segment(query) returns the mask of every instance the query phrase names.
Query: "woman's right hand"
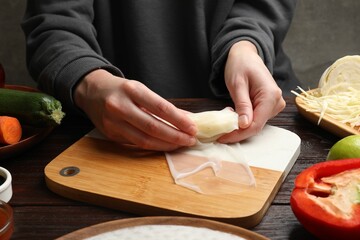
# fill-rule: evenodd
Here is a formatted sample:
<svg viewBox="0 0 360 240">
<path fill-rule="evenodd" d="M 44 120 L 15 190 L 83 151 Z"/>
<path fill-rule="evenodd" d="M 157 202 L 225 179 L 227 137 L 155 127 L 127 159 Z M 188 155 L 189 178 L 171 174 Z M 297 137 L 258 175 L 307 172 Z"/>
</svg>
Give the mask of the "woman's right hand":
<svg viewBox="0 0 360 240">
<path fill-rule="evenodd" d="M 115 142 L 123 144 L 132 144 L 143 149 L 163 151 L 170 151 L 185 146 L 193 146 L 196 142 L 195 134 L 197 130 L 195 125 L 183 110 L 177 108 L 172 104 L 155 93 L 139 82 L 118 77 L 102 69 L 98 69 L 86 75 L 75 88 L 74 95 L 75 104 L 86 113 L 93 123 L 106 137 Z M 172 126 L 157 118 L 158 117 L 174 126 Z"/>
</svg>

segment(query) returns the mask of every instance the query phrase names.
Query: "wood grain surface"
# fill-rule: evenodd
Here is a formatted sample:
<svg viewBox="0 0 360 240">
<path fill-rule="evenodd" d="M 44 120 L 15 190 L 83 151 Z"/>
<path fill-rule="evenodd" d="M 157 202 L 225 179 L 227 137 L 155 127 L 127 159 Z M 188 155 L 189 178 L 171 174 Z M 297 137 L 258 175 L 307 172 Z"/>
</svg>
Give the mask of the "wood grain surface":
<svg viewBox="0 0 360 240">
<path fill-rule="evenodd" d="M 131 212 L 142 215 L 172 215 L 176 214 L 200 216 L 228 221 L 247 227 L 255 226 L 261 219 L 274 195 L 273 190 L 279 188 L 282 172 L 253 169 L 255 176 L 258 180 L 258 187 L 237 195 L 228 194 L 224 195 L 204 195 L 174 184 L 165 159 L 161 153 L 155 153 L 150 156 L 145 155 L 134 157 L 139 152 L 122 151 L 112 155 L 108 154 L 104 158 L 104 152 L 97 153 L 96 149 L 113 149 L 109 143 L 104 141 L 90 138 L 83 138 L 59 157 L 51 162 L 46 168 L 46 180 L 48 188 L 60 195 L 73 199 L 103 206 Z M 60 170 L 69 166 L 76 166 L 81 170 L 76 176 L 66 177 L 59 175 Z M 121 154 L 125 152 L 127 155 Z"/>
</svg>

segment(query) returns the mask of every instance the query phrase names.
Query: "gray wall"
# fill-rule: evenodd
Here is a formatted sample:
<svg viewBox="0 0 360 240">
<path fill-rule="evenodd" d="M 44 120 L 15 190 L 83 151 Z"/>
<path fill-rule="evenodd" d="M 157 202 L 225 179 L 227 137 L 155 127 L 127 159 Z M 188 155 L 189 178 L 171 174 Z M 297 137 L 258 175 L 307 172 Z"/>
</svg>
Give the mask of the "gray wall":
<svg viewBox="0 0 360 240">
<path fill-rule="evenodd" d="M 293 62 L 293 66 L 298 77 L 305 87 L 311 88 L 316 87 L 318 81 L 323 71 L 334 61 L 342 56 L 358 54 L 360 51 L 360 0 L 300 0 L 294 20 L 285 42 L 285 49 Z M 35 82 L 28 75 L 25 64 L 24 37 L 19 24 L 23 16 L 26 0 L 0 0 L 0 59 L 6 70 L 8 84 L 22 84 L 31 86 L 35 86 Z"/>
<path fill-rule="evenodd" d="M 355 55 L 360 54 L 360 0 L 299 0 L 296 13 L 293 22 L 286 39 L 285 44 L 286 51 L 292 60 L 294 68 L 299 79 L 305 88 L 315 88 L 324 70 L 336 60 L 346 55 Z"/>
<path fill-rule="evenodd" d="M 5 68 L 6 76 L 6 84 L 15 84 L 32 86 L 36 86 L 36 84 L 30 77 L 26 69 L 25 56 L 24 36 L 20 27 L 20 23 L 25 9 L 26 1 L 24 0 L 0 0 L 0 61 Z"/>
</svg>

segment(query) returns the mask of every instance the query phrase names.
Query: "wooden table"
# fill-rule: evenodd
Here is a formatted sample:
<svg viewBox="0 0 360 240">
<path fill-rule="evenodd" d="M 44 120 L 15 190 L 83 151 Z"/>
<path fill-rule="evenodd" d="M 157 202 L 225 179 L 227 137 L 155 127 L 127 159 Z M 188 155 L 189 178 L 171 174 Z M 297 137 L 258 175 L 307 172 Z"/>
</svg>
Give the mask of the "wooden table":
<svg viewBox="0 0 360 240">
<path fill-rule="evenodd" d="M 10 203 L 14 210 L 15 230 L 12 239 L 53 239 L 82 228 L 112 220 L 134 217 L 140 217 L 133 214 L 91 205 L 63 198 L 50 191 L 45 185 L 44 176 L 44 168 L 55 157 L 93 128 L 90 122 L 82 118 L 67 115 L 61 126 L 57 127 L 46 139 L 31 149 L 18 156 L 5 160 L 0 160 L 0 165 L 8 169 L 13 177 L 13 189 L 14 193 Z M 324 160 L 330 148 L 339 138 L 310 123 L 298 114 L 293 97 L 286 98 L 287 105 L 284 111 L 269 121 L 270 125 L 278 126 L 298 134 L 302 140 L 300 156 L 286 179 L 261 223 L 251 230 L 261 234 L 271 239 L 315 239 L 305 230 L 292 213 L 289 201 L 295 177 L 303 170 L 313 164 Z M 171 101 L 180 108 L 195 112 L 209 110 L 221 109 L 229 104 L 223 101 L 204 99 L 179 99 Z"/>
</svg>

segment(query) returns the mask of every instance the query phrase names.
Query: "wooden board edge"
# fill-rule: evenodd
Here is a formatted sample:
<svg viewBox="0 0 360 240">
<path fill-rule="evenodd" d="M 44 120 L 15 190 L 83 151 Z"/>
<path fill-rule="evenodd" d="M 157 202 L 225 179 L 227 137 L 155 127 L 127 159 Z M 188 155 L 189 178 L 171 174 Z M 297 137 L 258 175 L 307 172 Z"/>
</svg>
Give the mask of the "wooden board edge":
<svg viewBox="0 0 360 240">
<path fill-rule="evenodd" d="M 263 206 L 251 215 L 239 217 L 229 218 L 213 217 L 187 213 L 158 207 L 135 202 L 122 199 L 114 198 L 97 194 L 93 194 L 90 199 L 87 192 L 73 189 L 52 180 L 48 175 L 45 166 L 45 182 L 48 189 L 57 194 L 68 199 L 70 199 L 81 202 L 104 207 L 116 210 L 123 211 L 141 216 L 173 216 L 194 217 L 212 220 L 226 223 L 249 229 L 250 228 L 254 227 L 260 223 L 271 204 L 281 186 L 284 172 L 279 178 L 268 198 Z"/>
</svg>

